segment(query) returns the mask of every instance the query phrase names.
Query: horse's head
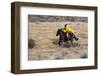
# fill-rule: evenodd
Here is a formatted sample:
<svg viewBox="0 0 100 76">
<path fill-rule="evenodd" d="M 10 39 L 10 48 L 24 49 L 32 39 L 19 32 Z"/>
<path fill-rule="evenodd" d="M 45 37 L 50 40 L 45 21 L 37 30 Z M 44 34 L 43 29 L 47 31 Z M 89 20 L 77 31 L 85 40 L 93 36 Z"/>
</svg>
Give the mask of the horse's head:
<svg viewBox="0 0 100 76">
<path fill-rule="evenodd" d="M 58 29 L 56 35 L 57 37 L 62 31 L 62 29 Z"/>
</svg>

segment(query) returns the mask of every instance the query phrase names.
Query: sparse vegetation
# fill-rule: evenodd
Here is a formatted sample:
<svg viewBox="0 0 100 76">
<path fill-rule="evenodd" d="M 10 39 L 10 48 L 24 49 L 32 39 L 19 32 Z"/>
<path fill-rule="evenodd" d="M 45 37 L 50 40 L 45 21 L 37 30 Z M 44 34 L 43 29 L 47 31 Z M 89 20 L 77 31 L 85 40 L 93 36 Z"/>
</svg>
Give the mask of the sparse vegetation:
<svg viewBox="0 0 100 76">
<path fill-rule="evenodd" d="M 87 58 L 87 55 L 85 54 L 81 56 L 79 57 L 81 58 Z"/>
<path fill-rule="evenodd" d="M 33 39 L 29 39 L 28 42 L 28 48 L 31 49 L 35 46 L 35 41 Z"/>
<path fill-rule="evenodd" d="M 87 23 L 71 22 L 66 22 L 67 23 L 72 25 L 69 25 L 73 28 L 76 33 L 75 34 L 79 37 L 79 41 L 76 42 L 75 40 L 73 46 L 69 46 L 69 48 L 67 47 L 65 47 L 70 44 L 65 44 L 67 45 L 64 47 L 59 47 L 58 42 L 58 36 L 57 38 L 56 34 L 58 27 L 59 24 L 59 28 L 63 28 L 65 23 L 65 22 L 59 23 L 60 22 L 39 22 L 38 24 L 36 23 L 29 23 L 29 44 L 30 46 L 28 47 L 32 49 L 28 49 L 28 59 L 31 60 L 45 60 L 60 59 L 75 59 L 84 58 L 88 56 L 83 56 L 84 53 L 86 53 L 87 55 L 88 49 L 87 50 L 88 46 L 87 42 L 88 44 L 87 38 L 88 40 L 88 36 L 87 33 L 88 35 L 87 28 L 88 30 L 87 25 Z M 76 25 L 79 23 L 81 25 Z M 84 33 L 84 37 L 83 35 Z M 33 40 L 30 40 L 31 39 Z"/>
</svg>

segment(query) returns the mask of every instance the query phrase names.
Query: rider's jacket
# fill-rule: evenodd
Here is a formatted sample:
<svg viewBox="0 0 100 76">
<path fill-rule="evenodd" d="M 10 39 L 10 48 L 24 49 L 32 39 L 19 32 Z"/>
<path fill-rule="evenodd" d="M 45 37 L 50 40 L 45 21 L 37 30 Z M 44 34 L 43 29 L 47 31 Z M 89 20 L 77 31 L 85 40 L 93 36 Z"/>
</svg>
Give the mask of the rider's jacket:
<svg viewBox="0 0 100 76">
<path fill-rule="evenodd" d="M 72 28 L 71 27 L 67 25 L 64 29 L 63 31 L 69 33 L 73 33 L 74 32 Z"/>
</svg>

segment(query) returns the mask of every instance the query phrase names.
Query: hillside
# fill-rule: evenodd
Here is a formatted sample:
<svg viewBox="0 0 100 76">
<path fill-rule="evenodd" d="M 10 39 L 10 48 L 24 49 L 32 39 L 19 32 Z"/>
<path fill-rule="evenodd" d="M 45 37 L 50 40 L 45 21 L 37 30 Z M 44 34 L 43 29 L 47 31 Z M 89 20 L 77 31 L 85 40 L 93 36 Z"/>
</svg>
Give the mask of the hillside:
<svg viewBox="0 0 100 76">
<path fill-rule="evenodd" d="M 33 40 L 34 42 L 34 46 L 33 48 L 29 48 L 28 51 L 28 60 L 47 60 L 62 59 L 75 59 L 86 58 L 88 53 L 88 30 L 87 26 L 88 27 L 86 22 L 49 22 L 47 19 L 47 22 L 40 22 L 40 20 L 38 20 L 38 23 L 33 21 L 32 23 L 31 20 L 30 20 L 28 24 L 29 27 L 28 38 Z M 74 41 L 75 46 L 72 46 L 68 48 L 69 47 L 59 47 L 58 44 L 58 36 L 57 38 L 56 33 L 58 28 L 63 28 L 65 23 L 71 24 L 69 25 L 74 29 L 75 33 L 79 38 L 79 41 Z"/>
<path fill-rule="evenodd" d="M 28 15 L 28 21 L 31 22 L 88 22 L 88 21 L 87 17 L 82 17 L 68 16 L 57 16 L 43 15 Z"/>
</svg>

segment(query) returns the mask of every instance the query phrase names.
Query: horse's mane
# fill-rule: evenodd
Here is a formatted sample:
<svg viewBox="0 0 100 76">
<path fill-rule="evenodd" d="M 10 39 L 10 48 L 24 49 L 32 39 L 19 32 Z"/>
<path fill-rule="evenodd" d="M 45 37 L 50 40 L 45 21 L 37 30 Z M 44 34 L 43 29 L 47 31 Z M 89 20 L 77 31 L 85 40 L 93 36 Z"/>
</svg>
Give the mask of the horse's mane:
<svg viewBox="0 0 100 76">
<path fill-rule="evenodd" d="M 63 28 L 60 28 L 62 29 L 58 29 L 64 33 Z"/>
<path fill-rule="evenodd" d="M 61 28 L 57 30 L 63 31 L 63 28 Z"/>
</svg>

